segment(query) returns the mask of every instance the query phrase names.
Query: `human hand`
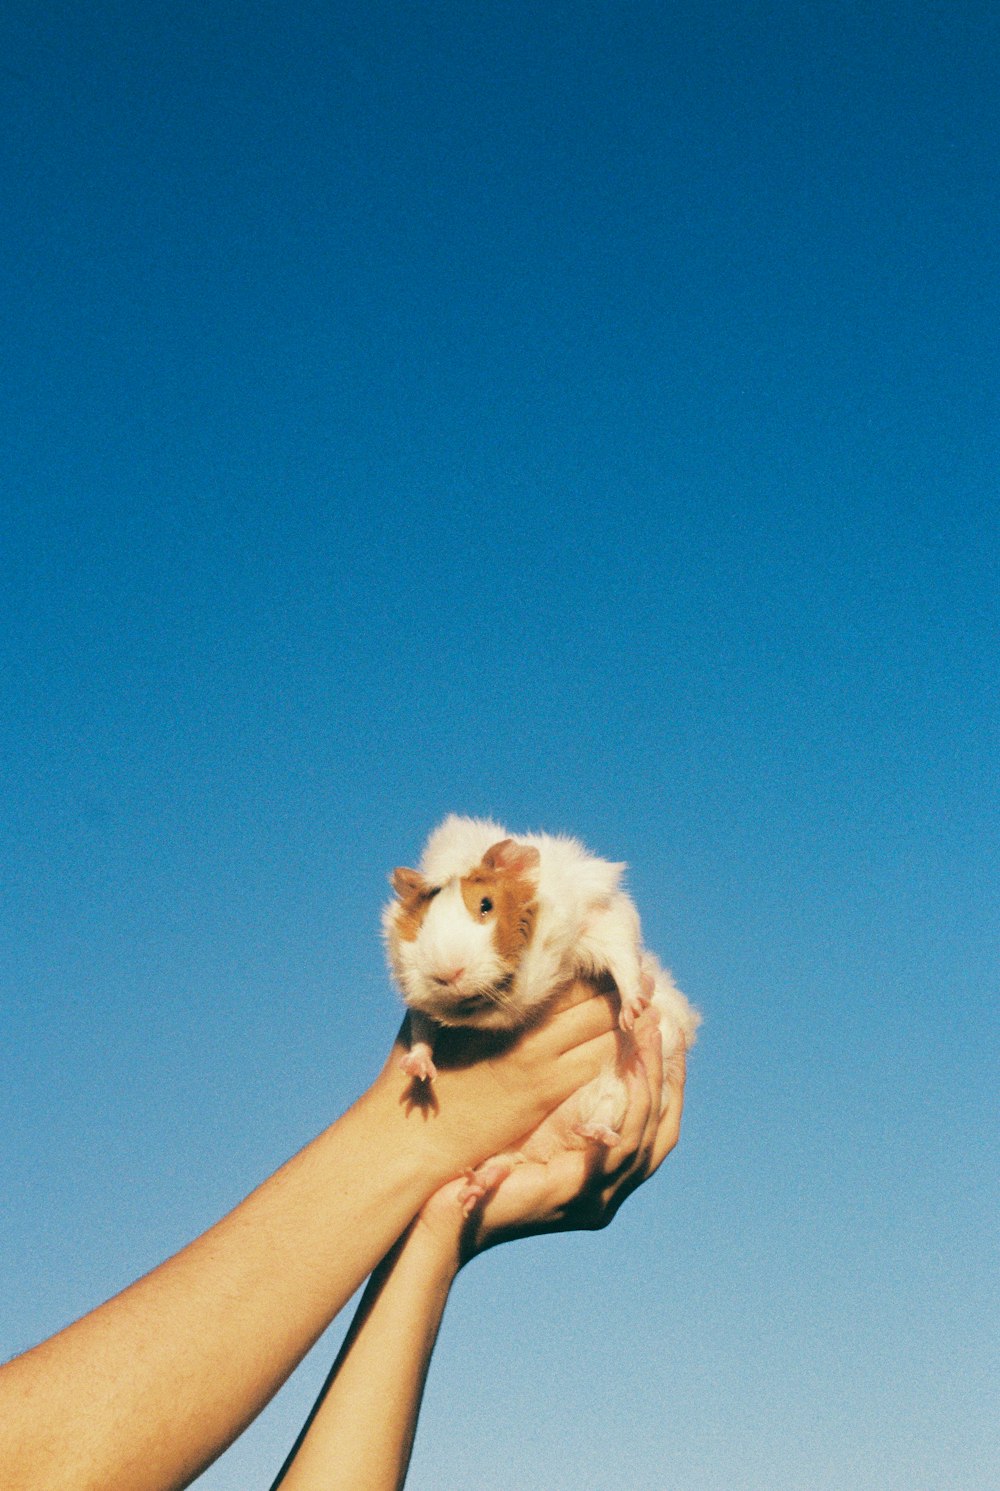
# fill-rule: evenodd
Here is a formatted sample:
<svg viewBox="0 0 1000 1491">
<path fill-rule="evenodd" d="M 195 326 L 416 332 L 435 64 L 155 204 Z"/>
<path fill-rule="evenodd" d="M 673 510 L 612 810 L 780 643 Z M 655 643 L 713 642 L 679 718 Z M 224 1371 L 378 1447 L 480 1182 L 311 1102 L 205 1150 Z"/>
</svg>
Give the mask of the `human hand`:
<svg viewBox="0 0 1000 1491">
<path fill-rule="evenodd" d="M 525 1159 L 469 1217 L 463 1215 L 460 1198 L 464 1183 L 461 1179 L 444 1185 L 429 1199 L 419 1215 L 417 1226 L 429 1232 L 441 1247 L 455 1249 L 456 1267 L 496 1244 L 519 1237 L 561 1230 L 596 1230 L 608 1225 L 628 1195 L 657 1169 L 679 1140 L 685 1073 L 683 1049 L 670 1058 L 666 1076 L 666 1098 L 661 1111 L 660 1102 L 664 1073 L 661 1041 L 655 1011 L 647 1011 L 637 1022 L 634 1034 L 637 1055 L 624 1074 L 629 1101 L 618 1142 L 610 1146 L 559 1141 L 547 1160 Z M 546 1119 L 528 1144 L 529 1151 L 552 1149 L 551 1136 L 570 1132 L 576 1093 Z M 535 1143 L 549 1135 L 550 1143 Z"/>
<path fill-rule="evenodd" d="M 421 1137 L 419 1141 L 441 1178 L 457 1176 L 491 1156 L 516 1144 L 539 1127 L 550 1114 L 614 1058 L 617 1048 L 617 1006 L 614 999 L 579 981 L 546 1019 L 526 1030 L 508 1034 L 467 1029 L 441 1029 L 434 1044 L 437 1075 L 432 1085 L 414 1081 L 399 1070 L 400 1057 L 406 1049 L 406 1021 L 382 1071 L 363 1101 L 380 1104 L 383 1114 Z"/>
</svg>

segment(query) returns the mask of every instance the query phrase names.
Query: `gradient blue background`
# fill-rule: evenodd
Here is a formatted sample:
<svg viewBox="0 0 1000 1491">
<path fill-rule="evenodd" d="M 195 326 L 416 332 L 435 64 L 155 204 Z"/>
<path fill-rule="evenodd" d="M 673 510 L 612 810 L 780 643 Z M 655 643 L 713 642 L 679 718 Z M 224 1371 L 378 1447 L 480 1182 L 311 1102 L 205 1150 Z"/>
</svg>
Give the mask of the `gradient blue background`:
<svg viewBox="0 0 1000 1491">
<path fill-rule="evenodd" d="M 451 808 L 582 836 L 595 851 L 626 860 L 649 939 L 705 1014 L 679 1151 L 606 1233 L 502 1249 L 460 1279 L 434 1364 L 409 1487 L 533 1491 L 987 1491 L 998 1484 L 995 1252 L 996 852 L 1000 22 L 993 4 L 450 3 L 12 4 L 4 20 L 2 209 L 3 985 L 2 1352 L 20 1350 L 109 1295 L 204 1228 L 346 1105 L 376 1070 L 399 1017 L 376 935 L 386 876 Z M 202 1479 L 206 1491 L 266 1487 L 335 1351 L 342 1319 L 247 1436 Z"/>
</svg>

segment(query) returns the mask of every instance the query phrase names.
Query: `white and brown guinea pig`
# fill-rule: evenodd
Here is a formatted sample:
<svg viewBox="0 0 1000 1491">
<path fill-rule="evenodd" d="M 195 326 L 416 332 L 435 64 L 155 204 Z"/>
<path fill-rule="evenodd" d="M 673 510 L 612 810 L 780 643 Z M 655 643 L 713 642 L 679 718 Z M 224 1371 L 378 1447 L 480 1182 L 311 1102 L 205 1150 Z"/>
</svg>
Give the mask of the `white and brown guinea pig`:
<svg viewBox="0 0 1000 1491">
<path fill-rule="evenodd" d="M 620 1034 L 618 1062 L 610 1061 L 595 1079 L 572 1096 L 513 1151 L 495 1155 L 465 1174 L 465 1183 L 458 1199 L 467 1215 L 496 1189 L 518 1164 L 526 1160 L 548 1163 L 559 1150 L 586 1148 L 592 1141 L 609 1147 L 617 1142 L 629 1100 L 622 1069 L 632 1056 L 632 1040 L 627 1033 Z M 694 1042 L 700 1018 L 652 953 L 642 952 L 642 977 L 644 988 L 650 991 L 649 1003 L 657 1010 L 663 1060 L 663 1073 L 659 1103 L 661 1114 L 666 1106 L 677 1062 Z"/>
<path fill-rule="evenodd" d="M 437 1024 L 511 1031 L 525 1024 L 559 988 L 575 977 L 611 976 L 621 997 L 621 1028 L 630 1030 L 639 1012 L 652 1000 L 659 1012 L 665 1054 L 692 1043 L 700 1019 L 653 956 L 642 949 L 639 918 L 632 900 L 619 888 L 624 866 L 595 857 L 573 838 L 543 834 L 512 836 L 494 822 L 450 815 L 429 837 L 418 870 L 397 868 L 390 878 L 397 896 L 384 908 L 383 927 L 391 970 L 411 1011 L 411 1049 L 403 1059 L 403 1069 L 415 1078 L 434 1080 L 433 1041 Z M 613 1073 L 592 1113 L 582 1115 L 582 1124 L 598 1130 L 590 1137 L 612 1137 L 624 1111 L 624 1085 Z"/>
</svg>

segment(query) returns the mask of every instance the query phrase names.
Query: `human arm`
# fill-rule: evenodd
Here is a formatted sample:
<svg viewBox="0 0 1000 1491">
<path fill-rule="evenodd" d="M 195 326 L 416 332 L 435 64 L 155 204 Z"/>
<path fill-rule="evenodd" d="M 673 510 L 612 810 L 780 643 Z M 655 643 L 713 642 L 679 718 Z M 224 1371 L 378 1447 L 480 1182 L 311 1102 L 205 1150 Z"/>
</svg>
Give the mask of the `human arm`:
<svg viewBox="0 0 1000 1491">
<path fill-rule="evenodd" d="M 270 1491 L 337 1491 L 341 1488 L 374 1491 L 402 1486 L 409 1461 L 425 1379 L 451 1285 L 459 1267 L 459 1225 L 452 1236 L 430 1230 L 416 1219 L 374 1271 L 324 1388 Z M 450 1208 L 460 1224 L 463 1212 L 454 1196 Z"/>
<path fill-rule="evenodd" d="M 613 1014 L 605 999 L 586 999 L 515 1041 L 486 1043 L 468 1037 L 445 1043 L 430 1107 L 408 1103 L 410 1083 L 397 1069 L 403 1046 L 398 1041 L 380 1075 L 354 1106 L 203 1235 L 104 1305 L 0 1369 L 0 1458 L 8 1491 L 181 1491 L 250 1423 L 427 1199 L 441 1184 L 523 1133 L 598 1069 L 613 1047 Z"/>
<path fill-rule="evenodd" d="M 655 1017 L 643 1016 L 635 1029 L 642 1060 L 627 1074 L 629 1102 L 619 1142 L 609 1150 L 593 1145 L 557 1149 L 548 1161 L 522 1163 L 470 1217 L 464 1217 L 460 1201 L 462 1181 L 449 1182 L 430 1198 L 405 1234 L 372 1276 L 352 1326 L 319 1398 L 271 1491 L 399 1491 L 406 1476 L 426 1374 L 452 1281 L 465 1262 L 499 1242 L 536 1232 L 604 1227 L 631 1191 L 654 1171 L 678 1141 L 685 1072 L 681 1055 L 668 1073 L 668 1098 L 660 1112 L 662 1053 Z"/>
</svg>

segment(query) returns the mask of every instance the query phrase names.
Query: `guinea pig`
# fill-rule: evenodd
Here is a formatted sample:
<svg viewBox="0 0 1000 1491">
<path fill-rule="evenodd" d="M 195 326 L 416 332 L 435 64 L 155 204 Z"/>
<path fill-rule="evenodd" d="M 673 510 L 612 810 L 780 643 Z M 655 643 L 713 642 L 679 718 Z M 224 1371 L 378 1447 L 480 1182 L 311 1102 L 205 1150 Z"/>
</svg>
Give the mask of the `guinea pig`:
<svg viewBox="0 0 1000 1491">
<path fill-rule="evenodd" d="M 397 897 L 384 909 L 383 924 L 390 967 L 412 1013 L 415 1039 L 404 1068 L 412 1075 L 432 1080 L 431 1036 L 436 1023 L 507 1031 L 523 1026 L 558 989 L 576 976 L 611 976 L 620 995 L 622 1028 L 628 1030 L 650 997 L 643 989 L 640 968 L 640 922 L 633 902 L 618 886 L 625 867 L 592 856 L 575 839 L 536 833 L 513 839 L 496 823 L 451 815 L 430 835 L 418 870 L 396 868 L 390 878 Z"/>
<path fill-rule="evenodd" d="M 428 838 L 419 869 L 397 868 L 390 877 L 396 896 L 383 910 L 383 927 L 390 967 L 411 1012 L 411 1045 L 400 1065 L 413 1079 L 434 1080 L 433 1039 L 439 1024 L 509 1031 L 523 1026 L 571 979 L 611 977 L 619 992 L 621 1030 L 630 1031 L 638 1014 L 650 1001 L 657 1007 L 665 1057 L 692 1043 L 700 1019 L 657 960 L 642 948 L 639 917 L 632 900 L 619 888 L 624 866 L 595 857 L 573 838 L 543 834 L 512 836 L 494 822 L 450 815 Z M 626 1090 L 619 1074 L 612 1068 L 582 1092 L 576 1133 L 585 1138 L 614 1143 L 625 1106 Z"/>
</svg>

